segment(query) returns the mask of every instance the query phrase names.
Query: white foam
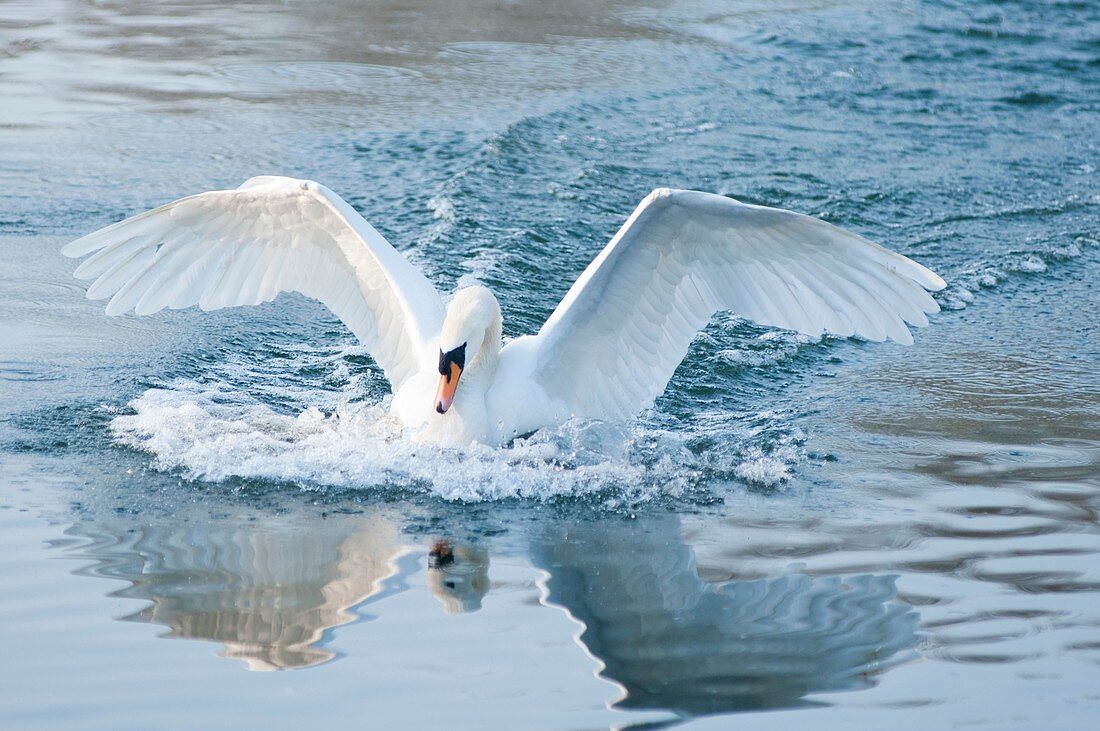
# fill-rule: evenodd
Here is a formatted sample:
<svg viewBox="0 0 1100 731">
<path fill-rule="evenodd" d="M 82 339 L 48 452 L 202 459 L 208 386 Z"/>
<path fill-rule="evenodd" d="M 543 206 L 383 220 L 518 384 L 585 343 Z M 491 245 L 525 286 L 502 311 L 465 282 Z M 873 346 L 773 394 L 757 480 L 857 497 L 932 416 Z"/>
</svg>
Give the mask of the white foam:
<svg viewBox="0 0 1100 731">
<path fill-rule="evenodd" d="M 769 331 L 759 335 L 748 346 L 737 349 L 729 349 L 719 350 L 716 355 L 724 364 L 757 368 L 773 366 L 794 358 L 802 346 L 820 342 L 824 337 L 814 337 L 788 331 Z"/>
<path fill-rule="evenodd" d="M 153 455 L 153 468 L 181 473 L 188 478 L 216 482 L 240 477 L 296 484 L 304 488 L 409 489 L 434 493 L 447 500 L 476 501 L 515 498 L 551 499 L 560 496 L 596 495 L 612 505 L 645 501 L 664 495 L 680 495 L 697 475 L 682 459 L 681 440 L 674 435 L 648 434 L 645 448 L 639 447 L 631 430 L 592 423 L 569 424 L 558 430 L 541 432 L 506 449 L 475 445 L 459 449 L 411 442 L 381 405 L 343 404 L 330 414 L 311 407 L 296 415 L 284 415 L 221 387 L 180 380 L 169 389 L 151 389 L 130 403 L 129 412 L 115 417 L 110 425 L 117 442 Z"/>
<path fill-rule="evenodd" d="M 790 480 L 793 475 L 794 464 L 799 457 L 792 449 L 788 448 L 769 454 L 765 454 L 758 447 L 752 447 L 747 452 L 743 461 L 733 470 L 737 477 L 751 484 L 772 488 L 776 487 Z"/>
<path fill-rule="evenodd" d="M 936 294 L 936 298 L 944 309 L 951 310 L 962 309 L 975 300 L 975 293 L 983 289 L 994 289 L 1016 274 L 1044 274 L 1049 268 L 1048 261 L 1063 262 L 1078 258 L 1082 253 L 1082 246 L 1088 246 L 1091 240 L 1087 237 L 1078 237 L 1074 242 L 1059 246 L 1046 247 L 1031 251 L 1015 251 L 1002 255 L 996 262 L 977 261 L 953 276 L 947 288 Z"/>
<path fill-rule="evenodd" d="M 439 195 L 429 199 L 427 205 L 434 218 L 449 224 L 455 222 L 455 208 L 451 199 L 445 195 Z"/>
</svg>

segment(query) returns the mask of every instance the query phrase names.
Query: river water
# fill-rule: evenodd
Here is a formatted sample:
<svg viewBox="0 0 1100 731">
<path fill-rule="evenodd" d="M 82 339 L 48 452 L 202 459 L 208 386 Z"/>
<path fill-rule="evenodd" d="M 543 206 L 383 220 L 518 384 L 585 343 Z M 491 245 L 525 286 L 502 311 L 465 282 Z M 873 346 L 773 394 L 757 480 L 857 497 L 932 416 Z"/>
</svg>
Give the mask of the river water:
<svg viewBox="0 0 1100 731">
<path fill-rule="evenodd" d="M 0 726 L 7 728 L 660 728 L 844 728 L 1093 728 L 1100 713 L 1100 29 L 1099 6 L 1085 2 L 498 2 L 169 2 L 11 1 L 0 4 L 0 526 Z M 86 299 L 59 247 L 80 235 L 174 198 L 272 173 L 318 179 L 348 200 L 442 289 L 480 280 L 499 294 L 508 338 L 535 330 L 641 197 L 658 185 L 708 190 L 817 215 L 909 255 L 946 277 L 940 312 L 909 346 L 799 337 L 719 315 L 701 335 L 657 406 L 630 425 L 572 424 L 503 449 L 436 450 L 403 443 L 380 413 L 389 387 L 367 354 L 323 306 L 291 295 L 259 308 L 112 318 Z"/>
</svg>

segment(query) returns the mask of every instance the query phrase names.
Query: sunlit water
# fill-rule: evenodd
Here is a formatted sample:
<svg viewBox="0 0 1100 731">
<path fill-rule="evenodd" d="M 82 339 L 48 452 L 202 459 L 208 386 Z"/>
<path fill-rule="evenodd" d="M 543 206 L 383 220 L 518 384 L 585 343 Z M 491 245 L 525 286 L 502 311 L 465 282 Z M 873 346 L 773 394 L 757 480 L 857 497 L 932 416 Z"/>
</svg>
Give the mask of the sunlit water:
<svg viewBox="0 0 1100 731">
<path fill-rule="evenodd" d="M 571 729 L 678 723 L 693 727 L 1093 727 L 1100 712 L 1100 158 L 1100 14 L 1094 4 L 1069 2 L 505 3 L 142 3 L 11 2 L 0 5 L 0 677 L 0 726 L 16 728 L 311 728 L 335 726 Z M 291 296 L 260 308 L 109 319 L 86 299 L 58 248 L 73 237 L 184 194 L 233 185 L 262 172 L 316 178 L 344 196 L 440 287 L 480 280 L 501 297 L 507 337 L 533 332 L 642 196 L 657 185 L 704 189 L 819 215 L 918 259 L 947 278 L 943 309 L 911 347 L 798 337 L 721 315 L 700 335 L 657 407 L 632 424 L 571 423 L 500 450 L 410 446 L 383 414 L 388 387 L 368 355 L 322 306 Z"/>
</svg>

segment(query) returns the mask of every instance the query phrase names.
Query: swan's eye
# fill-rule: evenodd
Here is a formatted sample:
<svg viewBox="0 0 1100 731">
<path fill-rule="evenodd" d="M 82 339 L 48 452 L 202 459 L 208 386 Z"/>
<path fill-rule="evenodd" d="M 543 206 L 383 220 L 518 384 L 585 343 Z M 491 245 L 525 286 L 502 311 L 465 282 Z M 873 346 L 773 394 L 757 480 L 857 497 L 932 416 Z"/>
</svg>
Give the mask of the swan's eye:
<svg viewBox="0 0 1100 731">
<path fill-rule="evenodd" d="M 458 366 L 460 371 L 465 368 L 466 342 L 462 345 L 447 352 L 440 351 L 438 369 L 440 375 L 446 376 L 450 376 L 450 367 L 452 363 Z"/>
</svg>

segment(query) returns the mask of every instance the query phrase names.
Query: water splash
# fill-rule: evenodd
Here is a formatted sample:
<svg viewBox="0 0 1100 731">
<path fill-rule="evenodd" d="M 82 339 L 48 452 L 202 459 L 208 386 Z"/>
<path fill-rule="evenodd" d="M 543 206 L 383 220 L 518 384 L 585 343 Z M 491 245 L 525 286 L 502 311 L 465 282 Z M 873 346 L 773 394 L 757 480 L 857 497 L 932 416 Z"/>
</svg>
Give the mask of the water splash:
<svg viewBox="0 0 1100 731">
<path fill-rule="evenodd" d="M 129 412 L 115 416 L 110 428 L 118 443 L 152 454 L 154 469 L 180 472 L 189 479 L 218 482 L 239 478 L 294 484 L 306 489 L 406 490 L 434 494 L 447 500 L 474 501 L 525 498 L 547 500 L 563 496 L 597 496 L 620 504 L 682 494 L 694 484 L 692 470 L 673 458 L 678 440 L 668 436 L 657 453 L 640 459 L 632 435 L 602 424 L 569 424 L 557 430 L 539 433 L 504 450 L 477 444 L 459 449 L 414 442 L 380 404 L 341 404 L 328 414 L 313 406 L 295 415 L 279 414 L 267 406 L 215 386 L 180 380 L 169 389 L 151 389 L 130 403 Z"/>
</svg>

